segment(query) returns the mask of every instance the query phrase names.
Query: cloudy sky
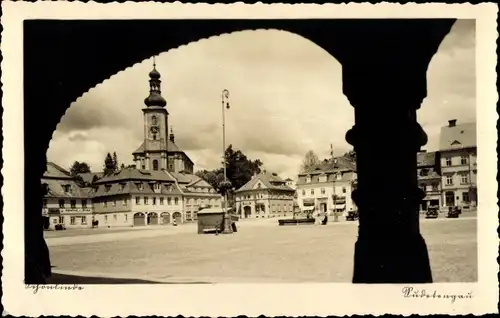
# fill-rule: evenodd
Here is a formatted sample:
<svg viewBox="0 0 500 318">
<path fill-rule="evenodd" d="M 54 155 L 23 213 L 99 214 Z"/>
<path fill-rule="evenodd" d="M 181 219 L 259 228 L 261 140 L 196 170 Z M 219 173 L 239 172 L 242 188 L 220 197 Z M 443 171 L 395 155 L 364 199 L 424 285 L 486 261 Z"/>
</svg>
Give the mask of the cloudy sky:
<svg viewBox="0 0 500 318">
<path fill-rule="evenodd" d="M 345 133 L 354 123 L 354 110 L 342 92 L 341 65 L 324 50 L 302 37 L 282 31 L 263 30 L 239 32 L 203 40 L 156 56 L 157 68 L 162 75 L 162 92 L 168 103 L 169 121 L 176 135 L 176 142 L 195 163 L 195 169 L 213 169 L 219 167 L 222 149 L 221 110 L 220 94 L 224 88 L 229 89 L 231 109 L 226 113 L 226 141 L 236 149 L 240 149 L 252 159 L 261 159 L 269 171 L 277 172 L 283 177 L 295 177 L 305 153 L 312 148 L 321 158 L 328 157 L 331 142 L 339 155 L 352 148 L 345 140 Z M 55 131 L 47 155 L 49 160 L 68 168 L 75 160 L 89 163 L 93 171 L 101 171 L 106 153 L 116 151 L 119 159 L 126 164 L 132 164 L 132 153 L 143 141 L 142 108 L 149 89 L 148 74 L 152 67 L 152 57 L 120 72 L 89 91 L 71 105 Z M 428 151 L 437 150 L 440 127 L 446 124 L 448 119 L 456 118 L 460 122 L 475 121 L 475 26 L 473 20 L 461 20 L 456 23 L 441 45 L 428 68 L 428 95 L 418 113 L 418 119 L 429 136 Z"/>
</svg>

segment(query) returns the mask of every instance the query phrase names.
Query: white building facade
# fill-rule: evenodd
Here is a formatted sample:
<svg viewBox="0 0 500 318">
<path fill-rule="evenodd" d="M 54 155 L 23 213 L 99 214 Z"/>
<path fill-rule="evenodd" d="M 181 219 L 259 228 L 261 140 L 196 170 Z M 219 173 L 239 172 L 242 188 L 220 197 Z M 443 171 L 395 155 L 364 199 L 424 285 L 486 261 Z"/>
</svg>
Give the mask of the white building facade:
<svg viewBox="0 0 500 318">
<path fill-rule="evenodd" d="M 297 186 L 297 202 L 302 212 L 314 212 L 314 215 L 332 215 L 335 211 L 340 214 L 345 215 L 350 211 L 356 211 L 357 209 L 351 197 L 352 192 L 355 187 L 356 181 L 356 173 L 355 164 L 347 158 L 340 157 L 333 160 L 324 162 L 303 172 L 298 175 Z"/>
<path fill-rule="evenodd" d="M 440 161 L 442 176 L 442 200 L 444 208 L 457 206 L 463 209 L 468 209 L 477 207 L 477 157 L 476 134 L 476 123 L 469 123 L 457 124 L 455 120 L 450 120 L 448 126 L 442 127 L 440 139 L 440 151 L 441 157 Z"/>
</svg>

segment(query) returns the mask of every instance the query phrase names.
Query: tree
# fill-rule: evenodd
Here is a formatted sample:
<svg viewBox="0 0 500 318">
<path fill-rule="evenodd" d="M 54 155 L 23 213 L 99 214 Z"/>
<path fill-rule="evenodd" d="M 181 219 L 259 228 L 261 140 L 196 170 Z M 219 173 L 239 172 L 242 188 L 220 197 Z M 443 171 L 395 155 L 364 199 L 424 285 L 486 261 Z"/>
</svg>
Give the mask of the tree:
<svg viewBox="0 0 500 318">
<path fill-rule="evenodd" d="M 354 150 L 350 150 L 352 151 L 349 151 L 343 155 L 345 157 L 354 162 L 356 161 L 356 152 Z"/>
<path fill-rule="evenodd" d="M 113 157 L 114 167 L 115 171 L 118 171 L 118 161 L 116 152 L 113 152 Z"/>
<path fill-rule="evenodd" d="M 260 173 L 260 168 L 263 164 L 259 159 L 255 160 L 250 159 L 240 150 L 234 150 L 231 144 L 225 151 L 226 167 L 226 172 L 227 178 L 231 183 L 231 188 L 238 189 L 249 181 L 255 173 Z M 222 167 L 211 171 L 205 170 L 196 171 L 196 175 L 203 179 L 215 188 L 220 194 L 224 190 L 222 185 L 224 180 L 224 170 Z"/>
<path fill-rule="evenodd" d="M 260 173 L 261 171 L 260 167 L 264 164 L 258 159 L 254 160 L 250 160 L 242 151 L 238 150 L 234 151 L 230 144 L 225 153 L 226 163 L 227 177 L 231 183 L 233 188 L 238 189 L 248 182 L 252 177 L 256 173 Z"/>
<path fill-rule="evenodd" d="M 120 170 L 121 169 L 125 169 L 126 167 L 124 163 L 122 163 L 121 166 Z"/>
<path fill-rule="evenodd" d="M 115 172 L 116 170 L 116 164 L 112 157 L 110 153 L 107 153 L 106 157 L 104 161 L 104 175 L 109 175 Z"/>
<path fill-rule="evenodd" d="M 318 155 L 312 150 L 310 150 L 306 153 L 301 166 L 301 171 L 305 171 L 320 163 L 320 161 Z"/>
<path fill-rule="evenodd" d="M 88 164 L 84 162 L 81 162 L 75 161 L 70 168 L 70 172 L 71 176 L 75 176 L 81 173 L 89 173 L 91 172 L 90 168 Z"/>
</svg>

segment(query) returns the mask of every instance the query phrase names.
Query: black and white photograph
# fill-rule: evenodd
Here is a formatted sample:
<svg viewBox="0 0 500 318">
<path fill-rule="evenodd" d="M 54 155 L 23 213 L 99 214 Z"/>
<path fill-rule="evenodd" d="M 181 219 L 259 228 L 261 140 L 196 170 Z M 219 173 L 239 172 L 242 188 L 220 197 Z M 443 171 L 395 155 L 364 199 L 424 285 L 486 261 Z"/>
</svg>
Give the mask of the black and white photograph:
<svg viewBox="0 0 500 318">
<path fill-rule="evenodd" d="M 497 175 L 496 4 L 351 4 L 343 5 L 215 4 L 4 2 L 2 21 L 3 190 L 3 301 L 6 314 L 31 316 L 50 315 L 112 316 L 131 315 L 181 315 L 185 316 L 407 314 L 481 314 L 498 312 L 498 234 Z"/>
</svg>

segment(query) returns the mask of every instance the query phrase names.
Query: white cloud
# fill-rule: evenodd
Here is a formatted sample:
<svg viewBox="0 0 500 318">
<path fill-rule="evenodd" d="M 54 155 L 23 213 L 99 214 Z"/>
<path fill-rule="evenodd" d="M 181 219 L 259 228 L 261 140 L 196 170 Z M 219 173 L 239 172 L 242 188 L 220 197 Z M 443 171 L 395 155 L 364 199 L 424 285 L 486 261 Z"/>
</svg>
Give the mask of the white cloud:
<svg viewBox="0 0 500 318">
<path fill-rule="evenodd" d="M 162 75 L 162 92 L 167 101 L 169 124 L 173 126 L 177 143 L 192 159 L 198 169 L 212 169 L 220 166 L 222 150 L 221 131 L 221 90 L 229 88 L 231 108 L 226 114 L 227 144 L 232 144 L 253 159 L 261 159 L 268 169 L 288 177 L 294 177 L 298 170 L 303 156 L 309 149 L 315 150 L 321 158 L 328 157 L 331 142 L 340 155 L 352 147 L 345 142 L 345 133 L 354 125 L 354 110 L 342 92 L 341 65 L 325 51 L 311 42 L 296 35 L 280 31 L 244 31 L 200 41 L 159 55 L 156 59 L 157 68 Z M 132 153 L 141 143 L 143 134 L 142 117 L 143 100 L 148 94 L 148 74 L 152 66 L 152 58 L 124 70 L 90 91 L 75 102 L 61 120 L 48 151 L 48 158 L 66 167 L 76 160 L 89 162 L 93 170 L 100 170 L 106 153 L 116 151 L 120 160 L 127 164 L 132 162 Z M 419 119 L 429 136 L 428 149 L 436 149 L 439 129 L 448 119 L 456 118 L 460 121 L 475 120 L 474 32 L 470 32 L 470 24 L 457 23 L 431 62 L 428 72 L 428 95 L 419 112 Z"/>
</svg>

